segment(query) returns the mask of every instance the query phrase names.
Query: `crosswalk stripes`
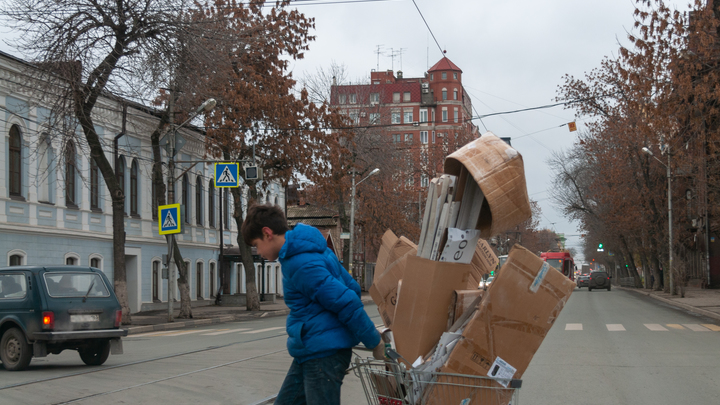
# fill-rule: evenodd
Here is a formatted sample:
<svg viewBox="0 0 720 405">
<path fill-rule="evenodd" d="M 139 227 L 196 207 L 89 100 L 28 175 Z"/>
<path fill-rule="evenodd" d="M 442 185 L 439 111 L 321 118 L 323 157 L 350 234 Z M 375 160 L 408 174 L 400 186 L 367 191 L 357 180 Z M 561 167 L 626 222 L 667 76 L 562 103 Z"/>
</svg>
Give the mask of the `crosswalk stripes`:
<svg viewBox="0 0 720 405">
<path fill-rule="evenodd" d="M 673 329 L 679 330 L 683 330 L 685 329 L 682 325 L 676 324 L 667 324 L 667 326 Z"/>
<path fill-rule="evenodd" d="M 583 330 L 583 325 L 580 323 L 570 323 L 566 324 L 565 330 Z"/>
<path fill-rule="evenodd" d="M 696 324 L 683 324 L 683 326 L 693 331 L 700 332 L 705 332 L 710 331 L 709 329 L 704 327 L 704 326 Z"/>
<path fill-rule="evenodd" d="M 712 324 L 703 324 L 701 325 L 713 331 L 720 331 L 720 326 Z"/>
<path fill-rule="evenodd" d="M 707 332 L 711 331 L 720 332 L 720 326 L 713 324 L 643 324 L 644 327 L 653 332 L 660 331 L 668 331 L 673 330 L 699 332 Z M 626 331 L 625 325 L 621 324 L 604 324 L 608 332 L 619 332 Z M 565 323 L 565 331 L 583 331 L 584 327 L 582 323 Z"/>
<path fill-rule="evenodd" d="M 649 330 L 654 331 L 668 331 L 668 329 L 659 324 L 646 324 L 643 326 L 646 326 Z"/>
<path fill-rule="evenodd" d="M 606 324 L 608 331 L 624 331 L 626 330 L 622 324 Z"/>
</svg>

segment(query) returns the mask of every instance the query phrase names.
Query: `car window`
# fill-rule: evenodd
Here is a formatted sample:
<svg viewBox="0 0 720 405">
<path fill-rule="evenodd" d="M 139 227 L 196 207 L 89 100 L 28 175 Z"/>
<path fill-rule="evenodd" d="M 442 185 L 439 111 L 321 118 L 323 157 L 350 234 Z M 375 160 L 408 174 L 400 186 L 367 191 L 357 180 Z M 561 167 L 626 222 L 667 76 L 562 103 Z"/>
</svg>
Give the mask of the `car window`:
<svg viewBox="0 0 720 405">
<path fill-rule="evenodd" d="M 26 277 L 21 273 L 19 274 L 0 274 L 0 299 L 20 299 L 25 298 L 27 291 Z"/>
<path fill-rule="evenodd" d="M 108 297 L 110 294 L 101 276 L 95 273 L 80 273 L 58 272 L 56 273 L 45 273 L 44 278 L 48 292 L 51 297 L 83 297 L 87 294 L 88 297 Z"/>
</svg>

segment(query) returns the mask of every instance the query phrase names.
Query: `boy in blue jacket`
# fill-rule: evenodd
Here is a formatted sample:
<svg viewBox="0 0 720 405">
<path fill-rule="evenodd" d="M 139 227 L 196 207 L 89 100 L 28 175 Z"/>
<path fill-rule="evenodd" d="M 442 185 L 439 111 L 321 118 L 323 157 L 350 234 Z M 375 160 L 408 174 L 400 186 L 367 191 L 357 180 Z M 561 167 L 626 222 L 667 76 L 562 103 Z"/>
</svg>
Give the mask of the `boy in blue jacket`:
<svg viewBox="0 0 720 405">
<path fill-rule="evenodd" d="M 241 231 L 245 243 L 257 248 L 257 253 L 267 260 L 279 260 L 282 266 L 284 299 L 290 310 L 286 323 L 288 352 L 294 359 L 274 404 L 340 404 L 340 389 L 344 375 L 351 361 L 352 347 L 361 342 L 368 348 L 373 348 L 374 357 L 384 359 L 384 345 L 378 332 L 365 311 L 360 298 L 360 287 L 340 264 L 337 258 L 327 246 L 326 240 L 316 228 L 302 224 L 289 231 L 286 219 L 280 207 L 269 205 L 255 205 L 249 208 Z"/>
</svg>

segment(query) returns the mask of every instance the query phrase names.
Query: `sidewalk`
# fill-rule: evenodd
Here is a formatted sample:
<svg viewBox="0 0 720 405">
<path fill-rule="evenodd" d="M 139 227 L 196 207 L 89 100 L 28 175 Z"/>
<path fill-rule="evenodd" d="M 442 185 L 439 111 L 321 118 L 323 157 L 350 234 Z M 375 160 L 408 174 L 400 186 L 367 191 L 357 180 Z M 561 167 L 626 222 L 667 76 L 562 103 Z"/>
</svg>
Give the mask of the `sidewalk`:
<svg viewBox="0 0 720 405">
<path fill-rule="evenodd" d="M 171 323 L 167 322 L 167 310 L 160 310 L 141 312 L 132 314 L 130 324 L 123 324 L 122 328 L 127 329 L 129 335 L 157 331 L 162 331 L 190 327 L 240 321 L 244 321 L 273 316 L 283 316 L 289 314 L 289 310 L 283 299 L 277 298 L 276 303 L 266 302 L 261 302 L 261 309 L 257 311 L 247 311 L 245 307 L 207 305 L 192 308 L 193 319 L 176 319 Z M 373 303 L 368 292 L 362 292 L 362 299 L 363 304 Z M 175 309 L 174 317 L 180 312 Z"/>
<path fill-rule="evenodd" d="M 662 302 L 699 314 L 718 320 L 720 320 L 720 290 L 714 289 L 703 289 L 695 287 L 686 287 L 684 298 L 680 298 L 680 294 L 673 296 L 662 291 L 654 291 L 643 289 L 638 289 L 625 287 L 613 286 L 615 288 L 631 291 L 641 294 L 647 295 Z"/>
</svg>

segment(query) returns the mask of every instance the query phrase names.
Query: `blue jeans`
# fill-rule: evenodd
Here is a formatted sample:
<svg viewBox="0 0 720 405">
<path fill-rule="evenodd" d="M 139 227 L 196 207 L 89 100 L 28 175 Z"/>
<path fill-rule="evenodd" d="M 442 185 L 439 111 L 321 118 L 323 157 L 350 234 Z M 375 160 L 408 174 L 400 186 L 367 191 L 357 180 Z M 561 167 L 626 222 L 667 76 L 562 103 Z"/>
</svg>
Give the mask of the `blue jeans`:
<svg viewBox="0 0 720 405">
<path fill-rule="evenodd" d="M 294 360 L 286 376 L 274 405 L 340 405 L 340 390 L 344 376 L 351 360 L 352 354 L 352 349 L 343 349 L 330 356 L 310 360 L 300 363 Z"/>
</svg>

